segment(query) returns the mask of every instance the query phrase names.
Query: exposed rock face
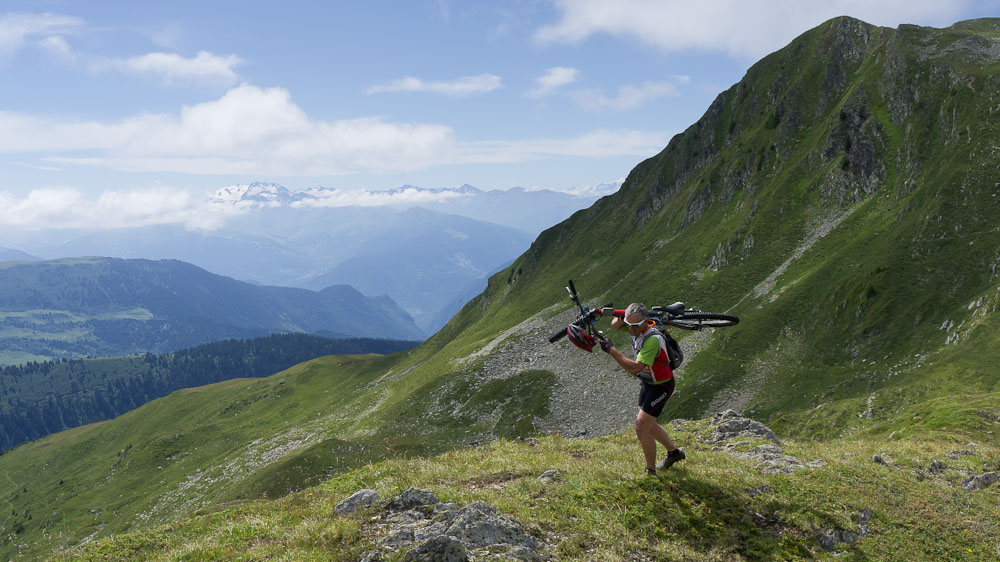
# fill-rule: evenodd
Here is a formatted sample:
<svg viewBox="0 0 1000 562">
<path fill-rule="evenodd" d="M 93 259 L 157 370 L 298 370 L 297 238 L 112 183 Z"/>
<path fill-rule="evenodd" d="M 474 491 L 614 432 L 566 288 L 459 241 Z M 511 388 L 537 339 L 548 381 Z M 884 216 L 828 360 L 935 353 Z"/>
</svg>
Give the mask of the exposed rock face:
<svg viewBox="0 0 1000 562">
<path fill-rule="evenodd" d="M 374 521 L 383 538 L 378 541 L 379 550 L 370 553 L 363 559 L 367 562 L 382 560 L 392 552 L 409 549 L 404 559 L 408 561 L 437 562 L 458 562 L 481 559 L 518 560 L 528 562 L 539 561 L 540 543 L 529 535 L 522 525 L 502 515 L 490 504 L 478 501 L 461 508 L 452 503 L 442 503 L 431 490 L 410 488 L 390 501 Z M 363 489 L 346 500 L 357 497 L 372 498 Z"/>
<path fill-rule="evenodd" d="M 982 490 L 992 485 L 1000 480 L 1000 475 L 996 472 L 986 472 L 986 473 L 972 477 L 966 480 L 962 485 L 968 490 Z"/>
<path fill-rule="evenodd" d="M 714 416 L 712 422 L 717 427 L 708 441 L 712 443 L 718 443 L 735 438 L 763 438 L 769 440 L 776 445 L 781 445 L 780 441 L 774 432 L 760 422 L 741 416 L 733 410 L 727 410 Z"/>
<path fill-rule="evenodd" d="M 731 409 L 714 415 L 712 422 L 715 426 L 707 442 L 717 445 L 712 450 L 718 452 L 726 452 L 736 457 L 753 461 L 760 467 L 763 474 L 791 473 L 797 470 L 804 469 L 808 466 L 814 468 L 822 468 L 826 463 L 821 459 L 815 460 L 805 465 L 799 459 L 785 454 L 776 435 L 771 429 L 759 422 L 742 416 Z M 755 446 L 748 453 L 738 450 L 753 444 L 748 439 L 766 439 L 773 443 Z M 738 441 L 730 441 L 734 439 L 741 439 Z"/>
<path fill-rule="evenodd" d="M 404 559 L 405 561 L 434 562 L 464 562 L 469 560 L 467 549 L 463 543 L 457 539 L 444 535 L 440 535 L 432 538 L 407 553 Z"/>
<path fill-rule="evenodd" d="M 805 468 L 804 466 L 797 458 L 784 454 L 782 448 L 776 445 L 762 445 L 753 448 L 749 453 L 739 453 L 733 452 L 732 455 L 753 460 L 763 466 L 762 470 L 763 474 L 791 473 L 797 470 Z"/>
<path fill-rule="evenodd" d="M 353 512 L 361 508 L 368 507 L 379 501 L 380 497 L 374 490 L 367 489 L 363 489 L 342 501 L 335 506 L 335 513 L 339 515 L 345 515 Z"/>
<path fill-rule="evenodd" d="M 820 538 L 820 543 L 824 550 L 831 551 L 835 551 L 840 543 L 851 545 L 870 534 L 868 523 L 872 520 L 873 514 L 867 507 L 855 516 L 855 520 L 858 524 L 857 530 L 847 530 L 839 528 L 828 529 Z"/>
</svg>

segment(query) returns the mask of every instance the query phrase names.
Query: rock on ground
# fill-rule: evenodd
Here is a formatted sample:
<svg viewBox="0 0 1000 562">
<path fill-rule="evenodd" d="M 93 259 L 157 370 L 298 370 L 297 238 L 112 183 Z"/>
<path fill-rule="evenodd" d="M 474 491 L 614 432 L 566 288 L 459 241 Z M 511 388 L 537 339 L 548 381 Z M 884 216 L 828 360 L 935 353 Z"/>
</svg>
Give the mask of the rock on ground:
<svg viewBox="0 0 1000 562">
<path fill-rule="evenodd" d="M 456 562 L 500 556 L 496 559 L 538 562 L 540 545 L 519 523 L 501 514 L 489 503 L 478 501 L 461 508 L 452 503 L 441 503 L 432 491 L 418 488 L 410 488 L 388 502 L 382 513 L 372 521 L 383 536 L 377 543 L 381 550 L 368 553 L 363 560 L 370 562 L 384 559 L 383 555 L 409 548 L 405 560 L 427 562 Z M 359 496 L 360 492 L 351 497 Z"/>
<path fill-rule="evenodd" d="M 964 488 L 968 490 L 982 490 L 992 485 L 1000 480 L 1000 474 L 991 471 L 968 479 L 963 483 Z"/>
<path fill-rule="evenodd" d="M 712 422 L 716 427 L 708 441 L 712 443 L 718 443 L 735 438 L 761 438 L 766 439 L 777 445 L 781 444 L 776 434 L 763 424 L 755 420 L 741 416 L 733 410 L 728 410 L 714 415 Z"/>
<path fill-rule="evenodd" d="M 376 491 L 368 489 L 363 489 L 342 501 L 335 506 L 335 514 L 342 515 L 352 513 L 358 509 L 370 506 L 378 502 L 380 498 Z"/>
</svg>

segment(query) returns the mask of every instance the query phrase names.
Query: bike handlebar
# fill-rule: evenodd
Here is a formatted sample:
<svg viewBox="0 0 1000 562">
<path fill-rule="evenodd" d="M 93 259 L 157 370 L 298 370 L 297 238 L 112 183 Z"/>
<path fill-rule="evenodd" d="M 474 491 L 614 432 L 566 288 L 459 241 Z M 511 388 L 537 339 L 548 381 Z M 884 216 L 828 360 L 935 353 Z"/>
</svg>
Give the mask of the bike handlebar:
<svg viewBox="0 0 1000 562">
<path fill-rule="evenodd" d="M 550 343 L 554 343 L 567 335 L 567 328 L 563 328 L 551 336 L 548 340 Z"/>
</svg>

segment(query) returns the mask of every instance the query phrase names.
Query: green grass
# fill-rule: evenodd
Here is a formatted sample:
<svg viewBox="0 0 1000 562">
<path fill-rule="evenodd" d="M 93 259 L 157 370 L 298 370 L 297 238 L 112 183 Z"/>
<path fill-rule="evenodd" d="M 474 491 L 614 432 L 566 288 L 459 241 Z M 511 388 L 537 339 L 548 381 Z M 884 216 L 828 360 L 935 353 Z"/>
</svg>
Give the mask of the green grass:
<svg viewBox="0 0 1000 562">
<path fill-rule="evenodd" d="M 165 547 L 172 559 L 260 557 L 325 557 L 371 538 L 349 522 L 315 547 L 304 541 L 336 500 L 367 484 L 386 494 L 396 486 L 425 485 L 451 501 L 485 498 L 556 539 L 561 560 L 689 559 L 789 559 L 827 556 L 816 550 L 816 534 L 826 525 L 850 526 L 852 513 L 867 506 L 875 513 L 875 535 L 849 550 L 853 559 L 989 559 L 996 556 L 996 491 L 970 495 L 956 485 L 960 475 L 996 462 L 995 432 L 977 412 L 996 402 L 1000 337 L 996 177 L 996 68 L 937 49 L 967 33 L 996 34 L 994 20 L 947 30 L 865 28 L 874 39 L 858 46 L 857 61 L 839 50 L 853 23 L 834 19 L 759 62 L 701 120 L 632 171 L 620 191 L 541 234 L 526 253 L 490 280 L 487 289 L 418 349 L 386 358 L 324 359 L 260 381 L 235 382 L 171 397 L 131 417 L 29 444 L 0 457 L 0 473 L 20 486 L 0 498 L 0 525 L 33 552 L 160 523 L 218 503 L 282 495 L 333 478 L 309 491 L 326 503 L 310 516 L 303 491 L 277 503 L 244 504 L 189 522 L 197 531 L 173 528 L 129 539 L 148 555 Z M 826 459 L 827 468 L 764 478 L 740 461 L 697 444 L 694 433 L 679 433 L 697 459 L 652 490 L 633 481 L 638 450 L 627 434 L 590 442 L 547 439 L 535 450 L 507 441 L 481 450 L 446 452 L 496 437 L 530 433 L 548 407 L 548 393 L 533 393 L 555 374 L 538 371 L 513 372 L 503 381 L 485 380 L 477 370 L 486 358 L 466 359 L 531 319 L 548 319 L 569 307 L 561 287 L 572 277 L 589 304 L 682 301 L 704 310 L 733 312 L 742 322 L 710 337 L 684 366 L 670 412 L 699 419 L 722 392 L 751 392 L 743 407 L 787 438 L 792 455 Z M 980 443 L 972 458 L 961 457 L 940 477 L 919 469 L 971 441 Z M 304 444 L 274 465 L 249 466 L 273 447 L 305 439 Z M 847 217 L 780 271 L 823 219 Z M 543 467 L 565 470 L 567 477 L 554 491 L 533 480 Z M 240 517 L 276 521 L 274 537 L 240 522 Z M 763 500 L 747 496 L 762 481 L 777 491 Z M 245 479 L 225 476 L 232 462 L 252 471 Z M 871 147 L 873 177 L 863 177 L 864 150 Z M 759 297 L 753 289 L 774 274 L 774 289 Z M 116 514 L 99 527 L 89 509 Z M 870 463 L 873 454 L 888 455 L 890 467 Z M 227 545 L 225 534 L 256 537 Z M 282 510 L 303 515 L 286 522 Z M 83 470 L 68 459 L 85 459 Z"/>
<path fill-rule="evenodd" d="M 537 445 L 504 439 L 483 447 L 453 451 L 431 458 L 384 461 L 361 467 L 279 500 L 242 503 L 133 534 L 117 535 L 62 554 L 68 560 L 358 560 L 380 537 L 369 521 L 372 511 L 340 518 L 332 511 L 337 502 L 362 488 L 373 488 L 386 500 L 412 486 L 430 489 L 442 500 L 464 505 L 477 500 L 488 501 L 550 547 L 544 553 L 562 561 L 654 559 L 659 560 L 786 560 L 837 559 L 860 560 L 988 560 L 1000 554 L 1000 513 L 995 509 L 1000 487 L 971 493 L 960 486 L 966 475 L 981 472 L 983 463 L 996 463 L 1000 451 L 995 442 L 981 442 L 971 454 L 948 459 L 948 452 L 969 437 L 970 433 L 916 433 L 889 440 L 866 433 L 822 442 L 784 441 L 784 451 L 805 463 L 822 459 L 825 464 L 787 474 L 765 475 L 750 461 L 714 450 L 705 440 L 711 429 L 707 420 L 669 424 L 671 435 L 686 449 L 689 459 L 655 479 L 641 478 L 641 453 L 630 432 L 591 440 L 567 440 L 556 435 L 539 439 Z M 871 511 L 870 535 L 853 544 L 840 543 L 835 554 L 822 549 L 818 538 L 833 528 L 857 531 L 859 512 Z M 560 470 L 561 476 L 554 484 L 543 484 L 536 477 L 550 469 Z M 947 468 L 940 474 L 927 470 L 933 460 L 941 460 Z M 887 459 L 888 465 L 873 464 L 874 454 Z M 751 493 L 765 484 L 774 492 Z"/>
<path fill-rule="evenodd" d="M 265 497 L 275 498 L 318 483 L 329 477 L 381 459 L 435 454 L 497 434 L 513 438 L 536 433 L 535 420 L 548 412 L 548 393 L 554 374 L 532 370 L 507 379 L 483 382 L 459 377 L 446 378 L 444 384 L 410 388 L 405 377 L 393 379 L 394 372 L 405 353 L 394 356 L 327 356 L 264 379 L 242 379 L 176 392 L 116 419 L 56 434 L 18 447 L 0 457 L 0 478 L 18 485 L 0 488 L 0 551 L 9 556 L 22 544 L 24 552 L 36 552 L 50 544 L 72 544 L 90 535 L 105 536 L 164 521 L 214 504 Z M 394 405 L 377 411 L 379 397 Z M 483 411 L 494 411 L 496 419 L 480 419 Z M 382 416 L 392 421 L 374 422 Z"/>
</svg>

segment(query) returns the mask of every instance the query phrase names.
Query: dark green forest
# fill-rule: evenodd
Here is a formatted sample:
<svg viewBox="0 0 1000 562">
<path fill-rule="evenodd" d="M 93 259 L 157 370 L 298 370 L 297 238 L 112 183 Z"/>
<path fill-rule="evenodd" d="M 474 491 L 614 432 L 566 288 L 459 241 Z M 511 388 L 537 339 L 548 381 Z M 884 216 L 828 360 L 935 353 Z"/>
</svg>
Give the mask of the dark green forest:
<svg viewBox="0 0 1000 562">
<path fill-rule="evenodd" d="M 251 378 L 268 376 L 299 363 L 322 356 L 336 354 L 392 353 L 413 347 L 420 342 L 363 338 L 333 339 L 301 334 L 276 334 L 261 338 L 230 340 L 206 344 L 169 354 L 150 354 L 105 358 L 32 362 L 21 365 L 0 367 L 0 452 L 19 444 L 70 428 L 112 418 L 177 390 L 238 378 Z"/>
</svg>

